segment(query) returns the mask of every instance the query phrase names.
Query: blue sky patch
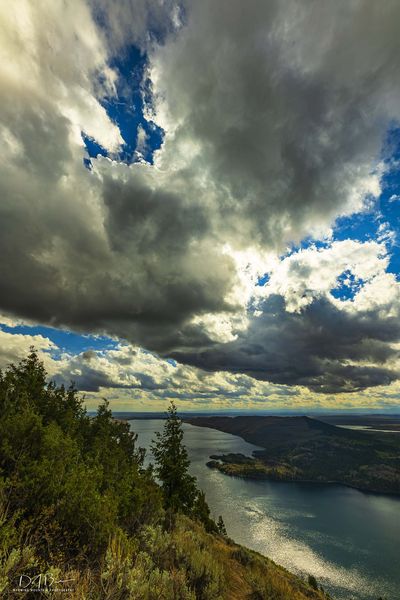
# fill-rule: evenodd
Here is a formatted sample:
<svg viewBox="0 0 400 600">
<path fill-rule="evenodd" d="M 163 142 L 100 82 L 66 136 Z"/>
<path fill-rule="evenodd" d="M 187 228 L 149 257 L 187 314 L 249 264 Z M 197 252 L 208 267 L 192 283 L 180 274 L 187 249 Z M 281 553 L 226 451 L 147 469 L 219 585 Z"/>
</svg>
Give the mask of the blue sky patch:
<svg viewBox="0 0 400 600">
<path fill-rule="evenodd" d="M 265 273 L 265 274 L 259 277 L 257 281 L 256 286 L 258 286 L 262 287 L 267 284 L 270 279 L 270 275 L 269 273 Z"/>
<path fill-rule="evenodd" d="M 118 79 L 116 83 L 117 97 L 106 97 L 100 101 L 111 120 L 118 126 L 124 143 L 118 155 L 112 157 L 128 164 L 142 160 L 152 164 L 155 151 L 160 148 L 163 140 L 163 130 L 153 122 L 144 118 L 145 104 L 152 105 L 152 95 L 151 82 L 144 76 L 147 64 L 147 57 L 137 48 L 131 45 L 119 56 L 113 58 L 110 63 L 110 67 L 118 73 Z M 82 136 L 89 158 L 96 158 L 98 154 L 105 156 L 109 156 L 106 150 L 93 139 L 83 133 Z M 138 134 L 139 128 L 145 140 L 144 144 L 139 143 Z"/>
<path fill-rule="evenodd" d="M 391 156 L 385 160 L 386 166 L 386 172 L 381 181 L 382 193 L 370 210 L 337 220 L 333 233 L 333 240 L 355 239 L 363 242 L 371 240 L 386 242 L 388 247 L 390 259 L 388 271 L 394 273 L 398 276 L 400 272 L 400 249 L 399 245 L 400 209 L 400 129 L 389 133 Z M 391 232 L 391 237 L 387 234 Z"/>
<path fill-rule="evenodd" d="M 350 270 L 345 270 L 338 278 L 336 287 L 330 290 L 331 295 L 336 298 L 342 301 L 352 300 L 364 284 L 364 280 L 360 278 L 356 278 Z"/>
<path fill-rule="evenodd" d="M 87 350 L 109 350 L 117 347 L 119 342 L 106 336 L 83 335 L 69 331 L 43 326 L 37 326 L 19 325 L 12 327 L 4 324 L 0 324 L 0 329 L 6 333 L 28 335 L 34 336 L 40 335 L 51 340 L 59 348 L 60 352 L 66 352 L 70 354 L 78 354 Z"/>
<path fill-rule="evenodd" d="M 81 132 L 82 138 L 87 150 L 88 154 L 91 158 L 96 158 L 99 154 L 103 156 L 108 156 L 107 150 L 105 149 L 91 137 L 86 135 L 84 132 Z M 87 160 L 90 164 L 90 160 L 84 159 L 84 161 Z"/>
</svg>

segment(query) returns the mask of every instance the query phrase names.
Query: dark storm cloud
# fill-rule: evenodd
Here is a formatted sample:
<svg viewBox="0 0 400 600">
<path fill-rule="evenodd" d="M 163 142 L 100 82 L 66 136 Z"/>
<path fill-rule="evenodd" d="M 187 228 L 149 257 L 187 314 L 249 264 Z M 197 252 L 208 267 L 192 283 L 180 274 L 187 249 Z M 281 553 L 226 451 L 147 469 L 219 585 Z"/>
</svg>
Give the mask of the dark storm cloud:
<svg viewBox="0 0 400 600">
<path fill-rule="evenodd" d="M 193 202 L 190 206 L 179 196 L 166 190 L 151 190 L 143 184 L 139 166 L 137 177 L 127 170 L 128 181 L 113 180 L 105 173 L 100 193 L 103 204 L 101 223 L 93 205 L 85 215 L 79 213 L 81 198 L 77 201 L 65 198 L 61 184 L 51 185 L 46 177 L 40 187 L 44 200 L 33 198 L 28 178 L 12 182 L 11 189 L 2 188 L 7 201 L 0 206 L 1 220 L 0 252 L 3 258 L 0 268 L 2 292 L 1 301 L 3 310 L 55 325 L 67 325 L 84 330 L 100 331 L 105 330 L 146 343 L 147 339 L 158 338 L 157 347 L 163 347 L 165 340 L 182 335 L 180 331 L 193 315 L 233 308 L 224 298 L 231 285 L 234 273 L 231 258 L 218 255 L 206 235 L 209 227 L 204 211 Z M 80 174 L 80 192 L 90 194 L 97 183 L 89 172 Z M 187 326 L 188 337 L 191 328 Z"/>
<path fill-rule="evenodd" d="M 355 315 L 341 311 L 325 299 L 316 300 L 305 310 L 300 313 L 288 313 L 282 296 L 273 295 L 262 304 L 262 315 L 253 318 L 248 329 L 234 341 L 209 350 L 191 354 L 173 353 L 174 359 L 209 370 L 224 370 L 248 375 L 257 379 L 281 384 L 305 386 L 314 391 L 326 393 L 349 392 L 371 386 L 388 384 L 399 377 L 398 371 L 388 368 L 385 364 L 391 359 L 398 358 L 399 351 L 391 348 L 389 344 L 397 341 L 400 336 L 400 325 L 397 317 L 382 321 L 376 311 L 361 312 Z"/>
</svg>

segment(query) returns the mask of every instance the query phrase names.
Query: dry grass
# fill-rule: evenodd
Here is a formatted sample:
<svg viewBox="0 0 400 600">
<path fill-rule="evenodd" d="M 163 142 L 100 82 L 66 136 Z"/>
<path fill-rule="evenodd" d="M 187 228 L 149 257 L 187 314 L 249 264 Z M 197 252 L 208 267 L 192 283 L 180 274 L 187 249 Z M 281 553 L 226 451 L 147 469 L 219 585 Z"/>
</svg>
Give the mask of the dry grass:
<svg viewBox="0 0 400 600">
<path fill-rule="evenodd" d="M 205 532 L 203 527 L 187 518 L 179 517 L 174 530 L 168 533 L 159 528 L 147 527 L 140 541 L 127 538 L 121 531 L 110 539 L 108 550 L 102 565 L 97 569 L 90 568 L 74 569 L 57 566 L 50 569 L 57 579 L 74 580 L 70 585 L 73 591 L 60 593 L 49 591 L 31 596 L 36 599 L 41 597 L 50 600 L 268 600 L 321 600 L 329 597 L 321 591 L 315 591 L 306 583 L 260 554 L 242 547 L 223 537 Z M 21 593 L 14 593 L 8 585 L 0 596 L 6 600 L 21 597 Z M 35 564 L 33 548 L 25 552 L 25 563 Z M 3 576 L 7 576 L 5 567 L 11 565 L 9 560 L 3 563 Z M 24 598 L 29 598 L 30 594 L 24 594 Z"/>
</svg>

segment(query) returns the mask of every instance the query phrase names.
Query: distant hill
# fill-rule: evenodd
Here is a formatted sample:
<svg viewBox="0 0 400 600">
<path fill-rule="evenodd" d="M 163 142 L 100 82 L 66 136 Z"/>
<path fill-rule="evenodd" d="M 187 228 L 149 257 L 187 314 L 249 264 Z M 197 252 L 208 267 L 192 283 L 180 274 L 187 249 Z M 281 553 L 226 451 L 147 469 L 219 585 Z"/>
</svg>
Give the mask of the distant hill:
<svg viewBox="0 0 400 600">
<path fill-rule="evenodd" d="M 400 435 L 396 434 L 363 432 L 340 428 L 310 417 L 241 416 L 239 417 L 201 417 L 185 419 L 188 423 L 198 426 L 208 427 L 239 436 L 248 442 L 261 447 L 259 451 L 254 452 L 254 459 L 250 462 L 237 455 L 213 456 L 209 466 L 216 468 L 227 474 L 245 477 L 281 480 L 324 482 L 336 482 L 352 486 L 362 490 L 400 494 Z"/>
<path fill-rule="evenodd" d="M 190 423 L 222 430 L 239 436 L 253 444 L 263 446 L 267 438 L 268 440 L 268 447 L 273 443 L 279 443 L 287 439 L 294 434 L 298 440 L 304 437 L 308 439 L 312 436 L 317 436 L 322 432 L 336 434 L 339 428 L 316 419 L 305 416 L 281 417 L 283 416 L 251 416 L 223 417 L 217 417 L 206 417 L 186 419 Z"/>
<path fill-rule="evenodd" d="M 359 415 L 347 414 L 345 415 L 322 415 L 316 418 L 330 424 L 363 429 L 366 431 L 372 430 L 395 432 L 400 432 L 400 415 L 396 414 L 386 414 L 382 415 L 376 414 Z"/>
</svg>

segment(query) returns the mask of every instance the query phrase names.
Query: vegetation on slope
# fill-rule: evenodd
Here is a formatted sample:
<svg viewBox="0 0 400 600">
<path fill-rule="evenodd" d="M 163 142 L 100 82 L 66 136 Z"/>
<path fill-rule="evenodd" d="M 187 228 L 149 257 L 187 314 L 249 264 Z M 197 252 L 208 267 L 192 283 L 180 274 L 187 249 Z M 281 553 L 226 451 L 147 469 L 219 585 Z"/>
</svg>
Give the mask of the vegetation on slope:
<svg viewBox="0 0 400 600">
<path fill-rule="evenodd" d="M 297 481 L 301 476 L 301 470 L 284 463 L 278 463 L 274 465 L 268 464 L 259 459 L 245 456 L 241 454 L 230 453 L 225 455 L 210 455 L 211 460 L 207 464 L 208 467 L 217 469 L 228 475 L 253 479 L 269 479 L 275 481 Z"/>
<path fill-rule="evenodd" d="M 344 429 L 307 417 L 197 417 L 186 420 L 194 425 L 209 427 L 240 436 L 247 441 L 264 449 L 254 452 L 255 459 L 238 455 L 213 456 L 208 465 L 227 474 L 253 478 L 266 478 L 275 480 L 294 481 L 338 482 L 364 490 L 400 494 L 400 435 L 395 434 L 363 432 Z"/>
<path fill-rule="evenodd" d="M 311 577 L 307 584 L 262 556 L 238 546 L 227 538 L 222 518 L 215 525 L 204 497 L 188 471 L 189 463 L 182 441 L 182 429 L 174 405 L 170 408 L 164 431 L 155 441 L 156 471 L 160 484 L 156 483 L 152 468 L 143 468 L 144 451 L 138 448 L 135 434 L 129 431 L 129 424 L 114 420 L 106 403 L 100 406 L 95 418 L 89 418 L 76 391 L 46 383 L 46 372 L 33 351 L 20 365 L 11 365 L 0 377 L 0 594 L 3 599 L 21 597 L 18 586 L 25 590 L 24 597 L 39 597 L 81 600 L 223 600 L 258 599 L 293 600 L 326 598 Z"/>
</svg>

